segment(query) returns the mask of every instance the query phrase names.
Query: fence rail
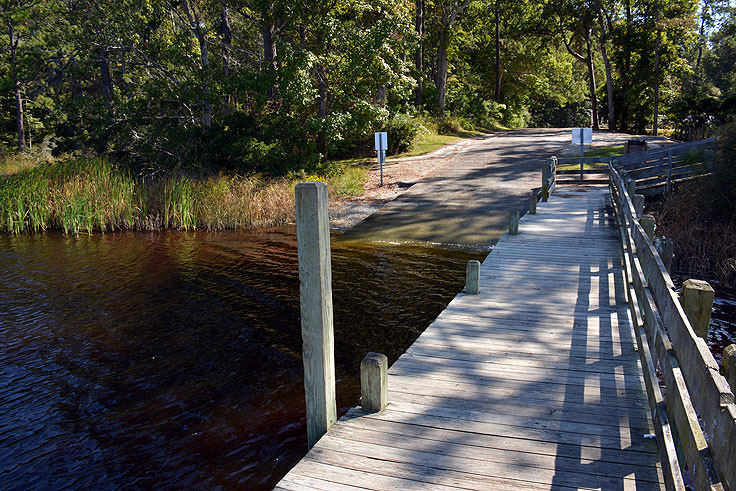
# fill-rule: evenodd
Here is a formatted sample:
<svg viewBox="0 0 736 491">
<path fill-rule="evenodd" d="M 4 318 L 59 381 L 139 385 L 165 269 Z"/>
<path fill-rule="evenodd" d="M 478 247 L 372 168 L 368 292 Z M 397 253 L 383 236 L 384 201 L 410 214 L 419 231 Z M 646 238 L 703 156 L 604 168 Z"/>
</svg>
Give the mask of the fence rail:
<svg viewBox="0 0 736 491">
<path fill-rule="evenodd" d="M 623 167 L 614 163 L 610 168 L 610 192 L 620 230 L 627 280 L 627 288 L 651 410 L 661 451 L 662 464 L 668 486 L 672 489 L 684 489 L 680 467 L 687 467 L 693 476 L 697 489 L 736 489 L 736 410 L 734 395 L 724 377 L 720 375 L 718 365 L 704 340 L 697 336 L 679 299 L 667 270 L 642 222 L 652 221 L 642 219 L 643 196 L 635 194 L 636 182 Z M 666 396 L 662 395 L 656 373 L 658 367 L 661 371 L 666 387 Z"/>
<path fill-rule="evenodd" d="M 644 195 L 662 194 L 671 191 L 673 183 L 683 181 L 708 174 L 709 170 L 708 162 L 712 160 L 714 138 L 673 145 L 660 149 L 633 153 L 613 158 L 611 163 L 627 171 L 632 178 L 636 180 L 639 191 Z M 703 162 L 689 162 L 688 153 L 697 149 L 705 152 Z"/>
</svg>

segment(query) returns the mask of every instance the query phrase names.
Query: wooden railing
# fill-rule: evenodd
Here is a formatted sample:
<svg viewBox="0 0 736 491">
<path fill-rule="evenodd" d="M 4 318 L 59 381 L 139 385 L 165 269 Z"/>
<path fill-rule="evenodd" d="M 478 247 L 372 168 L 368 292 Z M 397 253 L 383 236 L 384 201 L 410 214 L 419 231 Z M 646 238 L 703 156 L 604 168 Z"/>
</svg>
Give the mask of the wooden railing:
<svg viewBox="0 0 736 491">
<path fill-rule="evenodd" d="M 668 146 L 660 149 L 633 153 L 613 158 L 612 163 L 626 170 L 633 179 L 637 181 L 637 186 L 642 195 L 661 194 L 672 190 L 672 183 L 707 174 L 709 169 L 708 162 L 712 160 L 714 138 L 701 140 Z M 703 160 L 699 162 L 691 162 L 687 155 L 694 150 L 699 150 L 703 152 Z"/>
<path fill-rule="evenodd" d="M 642 218 L 643 196 L 636 194 L 636 183 L 623 167 L 614 163 L 610 168 L 610 193 L 620 231 L 627 282 L 626 288 L 631 308 L 645 382 L 660 452 L 665 481 L 669 489 L 684 489 L 683 468 L 691 474 L 697 489 L 736 489 L 736 410 L 734 395 L 724 377 L 720 375 L 718 365 L 704 340 L 696 335 L 661 258 L 652 242 L 654 225 L 652 217 Z M 656 370 L 661 373 L 666 388 L 663 396 Z"/>
</svg>

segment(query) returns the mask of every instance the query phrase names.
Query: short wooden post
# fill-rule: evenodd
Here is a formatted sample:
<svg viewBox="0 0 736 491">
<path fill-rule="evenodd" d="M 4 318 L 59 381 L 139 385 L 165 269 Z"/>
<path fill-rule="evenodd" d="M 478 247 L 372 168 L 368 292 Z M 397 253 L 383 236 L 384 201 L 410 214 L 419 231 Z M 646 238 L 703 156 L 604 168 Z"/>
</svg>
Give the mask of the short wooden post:
<svg viewBox="0 0 736 491">
<path fill-rule="evenodd" d="M 632 203 L 633 203 L 637 218 L 642 217 L 644 208 L 645 201 L 645 197 L 640 194 L 632 194 Z"/>
<path fill-rule="evenodd" d="M 542 201 L 544 202 L 548 201 L 549 192 L 550 169 L 549 160 L 543 164 L 542 169 Z"/>
<path fill-rule="evenodd" d="M 625 181 L 626 190 L 630 197 L 634 196 L 636 192 L 636 181 L 630 177 L 629 177 L 627 172 L 626 176 Z"/>
<path fill-rule="evenodd" d="M 310 449 L 336 421 L 335 379 L 333 327 L 333 307 L 332 303 L 330 237 L 328 211 L 327 185 L 320 182 L 298 183 L 295 189 L 299 276 L 300 280 L 300 300 L 305 392 L 307 419 L 308 445 Z"/>
<path fill-rule="evenodd" d="M 670 193 L 672 189 L 671 185 L 672 165 L 673 161 L 672 160 L 672 151 L 670 148 L 668 151 L 668 169 L 667 174 L 666 189 L 666 193 Z"/>
<path fill-rule="evenodd" d="M 519 212 L 517 211 L 512 211 L 510 215 L 509 230 L 509 234 L 512 235 L 517 235 L 518 233 L 519 221 Z"/>
<path fill-rule="evenodd" d="M 361 385 L 361 407 L 368 411 L 378 412 L 383 410 L 387 405 L 387 375 L 388 361 L 386 356 L 379 353 L 369 352 L 362 361 L 360 369 Z"/>
<path fill-rule="evenodd" d="M 537 204 L 537 195 L 535 191 L 532 191 L 529 201 L 529 214 L 536 214 Z"/>
<path fill-rule="evenodd" d="M 642 216 L 639 220 L 640 224 L 645 231 L 650 240 L 654 240 L 655 229 L 656 223 L 655 219 L 652 215 L 648 214 Z"/>
<path fill-rule="evenodd" d="M 724 375 L 731 387 L 732 392 L 736 392 L 736 344 L 731 344 L 724 349 L 722 359 Z"/>
<path fill-rule="evenodd" d="M 712 308 L 714 297 L 714 289 L 705 281 L 700 280 L 688 279 L 683 284 L 680 296 L 680 301 L 691 325 L 697 335 L 707 340 Z"/>
<path fill-rule="evenodd" d="M 671 272 L 671 267 L 673 256 L 674 243 L 671 239 L 664 237 L 657 237 L 654 241 L 655 247 L 668 273 Z"/>
<path fill-rule="evenodd" d="M 479 260 L 471 260 L 467 263 L 466 270 L 466 281 L 465 292 L 466 294 L 475 295 L 479 293 L 479 286 L 480 264 Z"/>
</svg>

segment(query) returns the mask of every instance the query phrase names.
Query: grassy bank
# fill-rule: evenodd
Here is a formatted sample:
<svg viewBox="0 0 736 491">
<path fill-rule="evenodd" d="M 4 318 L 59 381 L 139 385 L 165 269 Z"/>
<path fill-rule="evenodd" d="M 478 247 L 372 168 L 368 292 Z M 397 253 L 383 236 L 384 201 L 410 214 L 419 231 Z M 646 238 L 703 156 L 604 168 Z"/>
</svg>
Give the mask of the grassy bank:
<svg viewBox="0 0 736 491">
<path fill-rule="evenodd" d="M 299 175 L 291 178 L 269 179 L 255 176 L 217 175 L 202 176 L 180 173 L 140 178 L 104 158 L 70 160 L 24 167 L 20 171 L 0 177 L 0 230 L 16 233 L 57 229 L 70 233 L 118 230 L 157 230 L 169 228 L 185 230 L 200 228 L 212 230 L 262 227 L 282 225 L 293 221 L 294 209 L 293 185 L 299 180 L 325 180 L 330 187 L 331 200 L 339 200 L 342 196 L 360 193 L 366 177 L 366 170 L 347 165 L 334 169 L 329 174 L 320 176 Z"/>
</svg>

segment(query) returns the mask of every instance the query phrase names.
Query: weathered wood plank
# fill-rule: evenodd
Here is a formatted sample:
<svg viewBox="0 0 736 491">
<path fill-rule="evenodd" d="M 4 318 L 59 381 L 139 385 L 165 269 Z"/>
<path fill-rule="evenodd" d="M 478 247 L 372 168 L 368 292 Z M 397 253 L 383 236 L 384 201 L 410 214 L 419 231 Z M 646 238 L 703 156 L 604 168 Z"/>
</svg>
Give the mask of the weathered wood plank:
<svg viewBox="0 0 736 491">
<path fill-rule="evenodd" d="M 584 192 L 563 190 L 537 206 L 537 214 L 520 217 L 518 236 L 504 235 L 480 267 L 478 295 L 459 294 L 388 371 L 388 405 L 383 412 L 371 414 L 352 408 L 291 472 L 296 478 L 306 479 L 303 489 L 320 482 L 378 490 L 411 488 L 454 489 L 661 489 L 665 483 L 655 443 L 644 436 L 654 431 L 632 324 L 627 311 L 628 287 L 634 284 L 624 273 L 614 216 L 606 207 L 605 188 L 600 187 Z M 285 480 L 283 488 L 293 489 L 294 480 Z"/>
</svg>

